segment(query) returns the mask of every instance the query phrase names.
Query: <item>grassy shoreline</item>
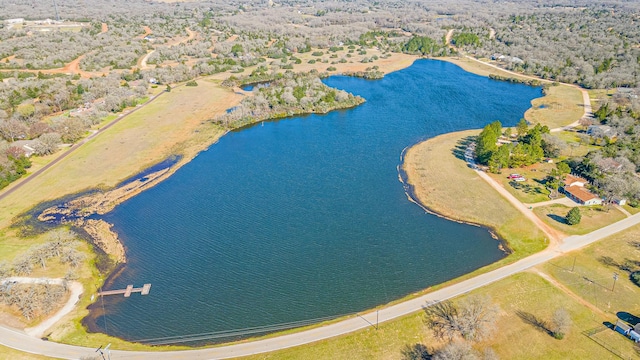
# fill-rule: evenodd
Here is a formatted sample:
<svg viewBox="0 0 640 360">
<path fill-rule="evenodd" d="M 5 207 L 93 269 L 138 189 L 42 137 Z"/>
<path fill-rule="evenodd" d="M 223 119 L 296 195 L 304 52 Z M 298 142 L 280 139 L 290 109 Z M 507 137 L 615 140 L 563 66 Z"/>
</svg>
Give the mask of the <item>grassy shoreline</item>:
<svg viewBox="0 0 640 360">
<path fill-rule="evenodd" d="M 162 152 L 164 157 L 160 157 L 157 153 L 148 157 L 145 159 L 147 164 L 152 164 L 151 159 L 161 160 L 169 154 L 178 152 L 184 154 L 188 154 L 174 167 L 176 169 L 187 163 L 196 156 L 201 151 L 207 148 L 216 142 L 226 132 L 214 126 L 201 124 L 191 128 L 192 133 L 188 136 L 182 138 L 182 141 L 177 141 L 168 147 L 165 144 Z M 85 330 L 77 327 L 78 323 L 74 321 L 73 330 L 67 328 L 58 334 L 63 336 L 59 339 L 65 342 L 86 344 L 103 341 L 114 342 L 114 347 L 134 349 L 146 349 L 147 346 L 125 342 L 121 339 L 113 338 L 103 334 L 87 334 Z M 522 238 L 522 247 L 516 246 L 517 257 L 511 256 L 508 257 L 508 262 L 514 261 L 531 251 L 536 252 L 535 248 L 539 247 L 538 240 L 539 234 L 532 233 Z M 484 272 L 496 267 L 504 265 L 502 260 L 487 267 L 461 277 L 454 279 L 449 282 L 435 286 L 404 298 L 393 302 L 396 303 L 446 285 L 452 282 L 457 282 L 474 275 L 480 272 Z M 517 227 L 520 223 L 518 219 L 514 219 L 501 227 L 495 226 L 496 231 L 502 238 L 508 238 L 513 232 L 517 231 Z M 403 59 L 402 66 L 398 66 L 394 68 L 393 64 L 388 65 L 387 72 L 398 70 L 411 65 L 414 60 Z M 465 219 L 464 216 L 458 220 L 479 224 L 483 224 L 480 218 L 472 219 Z M 84 317 L 83 313 L 86 314 L 86 308 L 79 306 L 79 312 L 72 318 Z M 453 212 L 449 215 L 443 212 L 445 216 L 456 219 L 457 215 Z M 205 129 L 214 132 L 203 135 L 201 129 Z M 427 205 L 428 208 L 440 212 L 436 207 Z M 111 182 L 103 180 L 103 183 L 106 187 Z M 444 58 L 439 60 L 454 62 L 449 59 Z M 0 222 L 8 220 L 0 217 Z M 145 168 L 138 167 L 138 172 Z M 84 300 L 81 304 L 89 305 Z M 491 73 L 495 73 L 500 71 L 492 70 Z M 125 171 L 120 171 L 119 174 L 127 173 Z M 116 142 L 113 137 L 109 141 Z M 91 155 L 83 154 L 84 158 Z M 86 282 L 85 287 L 89 286 L 89 282 Z M 154 350 L 164 350 L 155 347 Z M 85 152 L 97 151 L 92 149 Z M 109 176 L 113 179 L 113 172 Z M 121 132 L 127 130 L 126 128 L 119 131 Z M 463 67 L 464 70 L 469 71 L 467 68 Z M 176 349 L 174 346 L 169 348 Z M 177 89 L 171 92 L 177 92 Z M 486 225 L 492 228 L 492 225 Z"/>
</svg>

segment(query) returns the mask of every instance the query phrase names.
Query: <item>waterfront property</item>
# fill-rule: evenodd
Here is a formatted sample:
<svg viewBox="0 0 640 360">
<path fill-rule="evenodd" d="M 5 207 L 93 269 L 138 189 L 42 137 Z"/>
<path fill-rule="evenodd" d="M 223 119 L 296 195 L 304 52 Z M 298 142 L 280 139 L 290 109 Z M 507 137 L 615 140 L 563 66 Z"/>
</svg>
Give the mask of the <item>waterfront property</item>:
<svg viewBox="0 0 640 360">
<path fill-rule="evenodd" d="M 562 188 L 562 192 L 569 198 L 579 204 L 588 206 L 589 205 L 597 205 L 602 204 L 602 199 L 585 188 L 585 185 L 589 183 L 586 179 L 576 176 L 570 174 L 565 177 L 564 182 L 565 186 Z"/>
<path fill-rule="evenodd" d="M 329 318 L 377 306 L 467 273 L 505 257 L 499 244 L 486 229 L 437 218 L 407 200 L 405 190 L 398 180 L 398 167 L 403 149 L 426 138 L 458 130 L 480 128 L 499 117 L 508 126 L 513 126 L 542 90 L 528 86 L 495 81 L 465 72 L 453 64 L 423 59 L 411 67 L 375 81 L 346 77 L 326 78 L 327 85 L 364 97 L 368 101 L 354 109 L 282 120 L 233 131 L 161 183 L 118 206 L 105 220 L 112 224 L 126 246 L 128 263 L 109 286 L 122 287 L 143 279 L 154 284 L 154 295 L 121 301 L 119 297 L 104 297 L 110 333 L 132 340 L 260 327 Z M 105 321 L 99 311 L 92 320 L 98 330 Z M 175 296 L 188 291 L 189 296 Z"/>
</svg>

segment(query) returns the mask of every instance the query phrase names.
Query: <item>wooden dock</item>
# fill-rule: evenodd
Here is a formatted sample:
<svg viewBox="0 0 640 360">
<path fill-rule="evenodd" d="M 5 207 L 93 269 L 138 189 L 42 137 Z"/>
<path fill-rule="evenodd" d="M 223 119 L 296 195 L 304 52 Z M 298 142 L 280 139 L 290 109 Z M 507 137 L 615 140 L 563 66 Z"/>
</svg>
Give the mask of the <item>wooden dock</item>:
<svg viewBox="0 0 640 360">
<path fill-rule="evenodd" d="M 129 285 L 124 289 L 113 290 L 101 291 L 97 294 L 100 296 L 113 295 L 117 295 L 122 294 L 126 297 L 130 297 L 132 293 L 141 293 L 141 295 L 148 295 L 150 291 L 151 284 L 145 284 L 140 288 L 134 288 L 133 285 Z"/>
</svg>

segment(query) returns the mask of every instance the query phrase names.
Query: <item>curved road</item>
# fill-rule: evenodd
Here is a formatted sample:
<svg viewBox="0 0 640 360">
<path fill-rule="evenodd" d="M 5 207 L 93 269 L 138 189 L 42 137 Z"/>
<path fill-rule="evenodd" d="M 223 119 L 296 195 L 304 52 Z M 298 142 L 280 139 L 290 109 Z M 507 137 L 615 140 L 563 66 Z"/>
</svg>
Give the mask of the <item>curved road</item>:
<svg viewBox="0 0 640 360">
<path fill-rule="evenodd" d="M 72 311 L 83 291 L 82 284 L 76 281 L 67 281 L 66 284 L 68 287 L 70 294 L 68 301 L 65 304 L 60 310 L 50 317 L 36 326 L 25 329 L 26 333 L 34 337 L 41 337 L 47 329 L 51 327 L 65 315 Z M 60 278 L 42 278 L 20 277 L 10 277 L 0 280 L 0 285 L 9 282 L 23 283 L 40 284 L 52 284 L 64 286 L 65 284 L 65 280 Z"/>
<path fill-rule="evenodd" d="M 421 310 L 426 304 L 451 298 L 468 292 L 550 260 L 566 252 L 578 249 L 606 237 L 640 223 L 640 213 L 586 235 L 566 237 L 562 242 L 543 251 L 511 264 L 446 287 L 428 294 L 379 310 L 377 315 L 375 311 L 317 328 L 267 339 L 212 348 L 194 350 L 159 352 L 127 351 L 111 351 L 111 359 L 147 359 L 151 357 L 157 360 L 190 359 L 224 359 L 274 351 L 310 343 L 363 329 L 376 323 L 376 314 L 381 323 Z M 30 336 L 23 332 L 0 326 L 0 344 L 22 351 L 65 359 L 77 359 L 83 356 L 94 354 L 95 348 L 87 348 L 44 341 Z M 96 344 L 96 348 L 100 345 L 106 344 Z"/>
<path fill-rule="evenodd" d="M 130 351 L 111 350 L 111 359 L 147 359 L 151 357 L 158 360 L 171 359 L 223 359 L 250 355 L 274 351 L 310 343 L 364 329 L 374 323 L 388 321 L 423 309 L 426 304 L 445 300 L 468 292 L 550 260 L 566 252 L 578 249 L 635 225 L 640 224 L 640 213 L 586 235 L 578 236 L 571 236 L 561 240 L 558 234 L 544 224 L 543 230 L 552 240 L 548 249 L 487 273 L 471 278 L 419 297 L 375 311 L 356 316 L 329 325 L 272 338 L 206 349 L 160 352 Z M 49 342 L 28 335 L 24 332 L 0 326 L 0 344 L 25 352 L 65 359 L 78 359 L 84 356 L 95 355 L 95 349 Z M 516 200 L 519 205 L 515 205 L 511 195 L 497 189 L 523 213 L 530 213 L 529 209 Z M 23 183 L 62 159 L 76 148 L 79 144 L 70 149 L 58 159 L 26 179 Z M 590 115 L 590 105 L 588 95 L 583 91 L 585 102 L 585 116 Z M 23 184 L 19 184 L 8 192 L 9 193 Z M 84 140 L 81 144 L 96 135 L 95 134 Z M 535 223 L 540 226 L 539 219 Z M 490 184 L 494 182 L 488 179 Z M 483 63 L 490 66 L 494 65 Z"/>
</svg>

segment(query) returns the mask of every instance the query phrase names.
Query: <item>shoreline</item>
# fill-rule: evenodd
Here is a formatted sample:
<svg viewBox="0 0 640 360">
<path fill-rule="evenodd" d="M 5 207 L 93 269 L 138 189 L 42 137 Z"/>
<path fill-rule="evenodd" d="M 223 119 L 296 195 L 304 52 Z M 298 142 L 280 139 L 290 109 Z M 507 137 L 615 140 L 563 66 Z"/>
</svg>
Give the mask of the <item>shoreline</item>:
<svg viewBox="0 0 640 360">
<path fill-rule="evenodd" d="M 510 255 L 514 252 L 510 247 L 508 241 L 500 236 L 495 228 L 491 226 L 477 222 L 457 218 L 453 215 L 447 215 L 435 208 L 433 208 L 424 203 L 422 199 L 420 199 L 416 192 L 416 185 L 409 180 L 411 176 L 416 176 L 416 174 L 410 175 L 410 172 L 415 172 L 414 169 L 407 169 L 407 164 L 405 160 L 407 153 L 417 146 L 432 139 L 428 139 L 406 147 L 402 152 L 400 158 L 401 163 L 399 164 L 397 168 L 399 175 L 399 180 L 403 186 L 408 200 L 421 208 L 427 213 L 450 221 L 482 228 L 488 231 L 492 238 L 493 238 L 499 242 L 498 248 L 505 253 L 505 257 Z M 456 134 L 456 132 L 446 134 Z M 465 130 L 468 131 L 476 131 L 474 130 Z"/>
<path fill-rule="evenodd" d="M 104 215 L 110 211 L 116 206 L 167 179 L 183 166 L 187 164 L 201 153 L 217 143 L 224 136 L 230 131 L 238 131 L 265 121 L 277 121 L 299 116 L 309 115 L 314 113 L 296 113 L 282 117 L 276 117 L 265 119 L 259 119 L 232 129 L 227 129 L 217 136 L 210 142 L 195 144 L 194 151 L 178 154 L 171 154 L 161 159 L 155 164 L 141 170 L 117 184 L 109 190 L 89 189 L 77 194 L 69 194 L 58 200 L 46 201 L 52 205 L 37 215 L 39 221 L 47 222 L 57 215 L 68 215 L 72 212 L 79 211 L 85 217 L 95 214 Z M 69 223 L 84 230 L 92 239 L 91 244 L 96 246 L 110 256 L 115 256 L 117 261 L 113 269 L 106 274 L 108 278 L 112 277 L 119 264 L 126 264 L 126 246 L 111 229 L 113 225 L 101 220 L 77 221 L 77 218 L 71 221 L 63 220 L 56 223 Z M 403 54 L 396 54 L 400 57 L 399 61 L 382 63 L 380 70 L 386 75 L 409 67 L 421 57 Z M 169 161 L 173 157 L 179 157 L 177 161 L 156 173 L 149 174 L 149 170 Z M 339 107 L 328 111 L 345 110 L 359 106 L 366 100 L 362 99 L 354 105 L 344 108 Z M 61 202 L 68 206 L 69 210 L 63 212 L 57 211 Z M 30 213 L 42 204 L 38 204 L 26 213 Z M 356 68 L 364 68 L 365 64 L 356 64 Z M 342 75 L 341 71 L 329 76 Z M 216 77 L 213 75 L 204 79 Z M 180 142 L 174 145 L 180 146 Z M 131 183 L 139 183 L 132 186 Z M 350 64 L 350 69 L 354 64 Z"/>
<path fill-rule="evenodd" d="M 216 142 L 229 131 L 226 131 L 216 137 L 215 141 L 206 144 L 200 143 L 197 147 L 200 149 L 186 156 L 166 170 L 164 174 L 156 180 L 142 185 L 141 188 L 137 189 L 135 194 L 125 197 L 119 198 L 119 202 L 111 204 L 114 206 L 159 183 L 170 176 L 180 168 L 191 161 L 203 151 L 216 143 Z M 418 199 L 418 197 L 413 198 L 407 193 L 409 200 L 420 206 L 426 211 L 435 215 L 449 220 L 485 228 L 500 241 L 502 241 L 496 234 L 491 226 L 484 225 L 479 223 L 463 220 L 448 216 L 446 214 L 431 208 Z M 108 273 L 107 279 L 113 280 L 123 268 L 123 266 L 117 266 Z M 412 65 L 414 61 L 422 58 L 416 57 L 411 62 L 388 72 L 385 72 L 385 75 L 392 72 L 401 70 Z M 268 120 L 261 120 L 257 122 L 245 125 L 252 126 L 261 121 L 276 121 L 281 119 L 270 119 Z M 443 58 L 435 58 L 430 60 L 448 61 Z M 110 191 L 116 191 L 120 188 L 116 187 Z M 138 173 L 139 174 L 144 173 L 148 168 Z M 83 325 L 85 319 L 92 315 L 83 318 Z M 510 252 L 500 248 L 508 254 Z M 397 167 L 400 169 L 402 164 Z M 463 68 L 464 72 L 468 70 Z M 403 155 L 402 161 L 405 160 Z M 410 150 L 409 146 L 406 150 Z"/>
</svg>

